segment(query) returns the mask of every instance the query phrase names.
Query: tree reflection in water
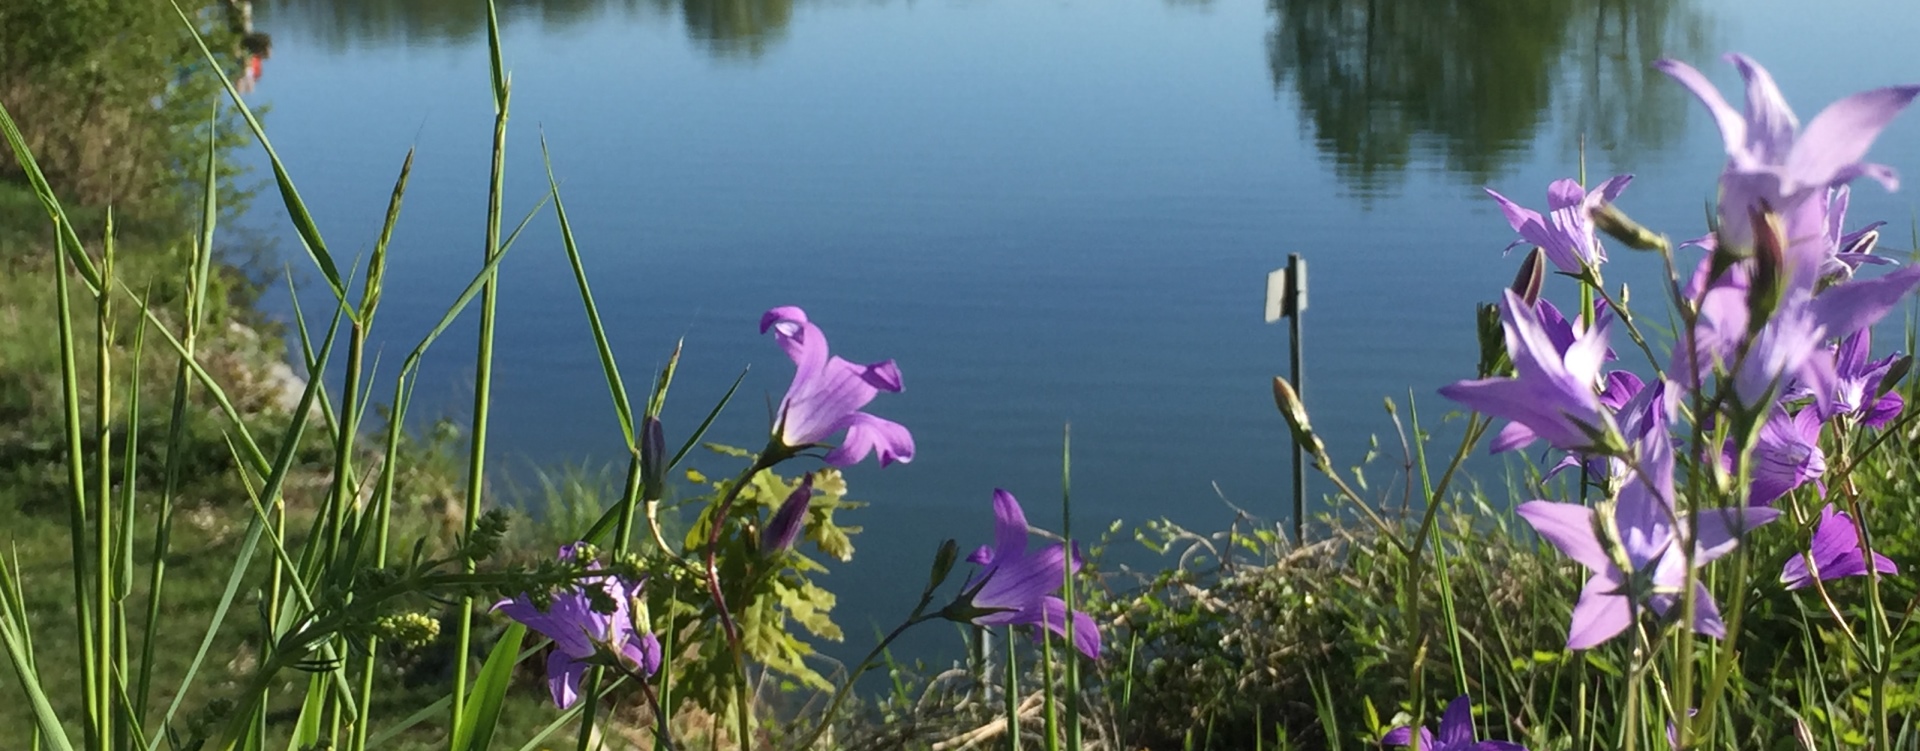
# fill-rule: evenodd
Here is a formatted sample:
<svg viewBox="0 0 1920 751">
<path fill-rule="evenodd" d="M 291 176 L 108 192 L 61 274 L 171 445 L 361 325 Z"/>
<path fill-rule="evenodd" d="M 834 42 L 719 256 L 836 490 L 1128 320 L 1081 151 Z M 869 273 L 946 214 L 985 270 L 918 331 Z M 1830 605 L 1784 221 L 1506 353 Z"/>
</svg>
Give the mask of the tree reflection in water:
<svg viewBox="0 0 1920 751">
<path fill-rule="evenodd" d="M 1649 64 L 1663 54 L 1697 58 L 1710 40 L 1710 23 L 1688 0 L 1420 0 L 1268 0 L 1274 24 L 1267 40 L 1273 86 L 1296 95 L 1304 127 L 1348 188 L 1362 195 L 1389 192 L 1415 160 L 1427 160 L 1471 182 L 1485 183 L 1529 151 L 1549 123 L 1559 120 L 1565 128 L 1564 150 L 1575 151 L 1583 134 L 1590 154 L 1614 166 L 1670 144 L 1681 129 L 1687 108 L 1679 87 L 1658 85 Z"/>
<path fill-rule="evenodd" d="M 689 36 L 717 58 L 757 58 L 784 40 L 792 14 L 793 0 L 495 0 L 503 20 L 529 19 L 558 32 L 619 18 L 671 15 L 681 18 Z M 312 32 L 326 49 L 336 52 L 398 44 L 412 46 L 460 46 L 484 41 L 486 32 L 485 4 L 470 0 L 256 0 L 276 17 L 297 16 L 297 25 Z"/>
</svg>

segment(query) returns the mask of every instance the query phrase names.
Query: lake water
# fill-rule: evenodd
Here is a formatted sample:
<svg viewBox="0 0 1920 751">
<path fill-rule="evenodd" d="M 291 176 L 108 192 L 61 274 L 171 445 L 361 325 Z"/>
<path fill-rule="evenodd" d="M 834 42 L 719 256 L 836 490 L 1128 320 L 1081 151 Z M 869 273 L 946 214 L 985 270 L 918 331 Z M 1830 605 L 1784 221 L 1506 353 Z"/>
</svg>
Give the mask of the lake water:
<svg viewBox="0 0 1920 751">
<path fill-rule="evenodd" d="M 669 436 L 685 436 L 742 366 L 754 369 L 712 439 L 756 447 L 792 368 L 755 323 L 769 306 L 801 304 L 850 360 L 898 359 L 907 389 L 871 408 L 912 428 L 920 453 L 911 465 L 849 471 L 864 526 L 858 559 L 829 576 L 854 646 L 910 604 L 937 540 L 985 541 L 994 486 L 1022 496 L 1036 525 L 1058 529 L 1062 426 L 1072 423 L 1076 529 L 1165 517 L 1204 531 L 1225 528 L 1233 505 L 1281 521 L 1289 504 L 1286 429 L 1273 407 L 1267 380 L 1286 371 L 1286 331 L 1260 319 L 1265 274 L 1298 252 L 1311 262 L 1306 402 L 1341 463 L 1358 462 L 1371 434 L 1391 434 L 1380 399 L 1416 397 L 1429 423 L 1451 410 L 1432 390 L 1473 372 L 1472 310 L 1512 278 L 1508 229 L 1482 185 L 1540 208 L 1548 181 L 1576 174 L 1583 136 L 1590 174 L 1637 173 L 1620 204 L 1648 224 L 1678 237 L 1697 236 L 1722 156 L 1717 133 L 1699 105 L 1646 65 L 1667 54 L 1693 62 L 1735 96 L 1737 78 L 1717 55 L 1744 50 L 1769 66 L 1804 120 L 1833 99 L 1864 88 L 1920 78 L 1920 12 L 1901 2 L 1574 0 L 1568 2 L 1120 0 L 520 0 L 503 3 L 504 48 L 513 83 L 506 208 L 516 219 L 546 192 L 537 139 L 544 133 L 617 355 L 637 388 L 683 336 L 687 346 L 668 416 Z M 336 254 L 369 251 L 406 148 L 419 148 L 375 335 L 388 375 L 480 265 L 492 119 L 484 17 L 472 0 L 257 0 L 256 25 L 275 40 L 253 100 Z M 535 220 L 503 268 L 490 466 L 512 473 L 565 462 L 618 462 L 624 450 L 557 232 L 550 214 Z M 463 417 L 471 407 L 472 315 L 431 353 L 415 414 Z M 1891 245 L 1903 248 L 1914 199 L 1862 185 L 1852 216 L 1892 220 Z M 1908 114 L 1880 139 L 1874 158 L 1920 175 L 1920 115 Z M 306 264 L 274 198 L 264 193 L 245 223 L 275 236 L 288 263 Z M 1616 248 L 1608 277 L 1654 299 L 1653 259 Z"/>
</svg>

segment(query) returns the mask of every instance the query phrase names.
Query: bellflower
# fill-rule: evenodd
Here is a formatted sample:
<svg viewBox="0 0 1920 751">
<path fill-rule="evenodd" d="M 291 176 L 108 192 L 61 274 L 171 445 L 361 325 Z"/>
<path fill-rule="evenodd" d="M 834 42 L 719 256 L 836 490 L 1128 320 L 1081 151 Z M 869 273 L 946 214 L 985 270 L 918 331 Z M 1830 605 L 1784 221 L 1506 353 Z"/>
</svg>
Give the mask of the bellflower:
<svg viewBox="0 0 1920 751">
<path fill-rule="evenodd" d="M 1818 481 L 1827 469 L 1824 454 L 1819 445 L 1819 437 L 1823 423 L 1816 408 L 1807 407 L 1790 416 L 1784 409 L 1776 407 L 1759 431 L 1751 456 L 1753 464 L 1750 472 L 1749 505 L 1767 505 L 1810 481 Z M 1728 453 L 1735 451 L 1736 447 L 1729 445 Z"/>
<path fill-rule="evenodd" d="M 816 445 L 845 430 L 845 441 L 825 454 L 824 461 L 837 466 L 849 466 L 863 460 L 869 453 L 877 453 L 882 466 L 912 461 L 914 450 L 912 436 L 904 426 L 861 411 L 880 391 L 901 392 L 901 374 L 892 359 L 862 366 L 830 354 L 826 338 L 799 307 L 785 306 L 771 309 L 761 319 L 760 332 L 774 331 L 777 342 L 796 365 L 796 374 L 780 406 L 774 435 L 780 445 L 792 451 Z"/>
<path fill-rule="evenodd" d="M 1826 419 L 1841 415 L 1848 415 L 1875 429 L 1883 428 L 1899 414 L 1904 405 L 1903 399 L 1894 389 L 1876 397 L 1898 355 L 1890 355 L 1876 362 L 1867 359 L 1871 348 L 1871 328 L 1864 328 L 1840 342 L 1835 353 L 1836 384 L 1831 407 L 1821 415 Z"/>
<path fill-rule="evenodd" d="M 583 579 L 577 586 L 552 594 L 546 609 L 539 608 L 527 593 L 497 602 L 493 608 L 555 642 L 546 664 L 549 687 L 554 703 L 564 710 L 579 700 L 579 684 L 597 656 L 610 656 L 641 676 L 650 676 L 658 669 L 663 655 L 656 637 L 645 629 L 645 624 L 636 624 L 630 602 L 641 596 L 643 584 L 610 575 Z M 598 588 L 614 605 L 610 613 L 596 613 L 586 587 Z M 585 544 L 577 543 L 560 548 L 559 559 L 573 562 Z"/>
<path fill-rule="evenodd" d="M 1866 575 L 1868 570 L 1865 561 L 1856 524 L 1849 514 L 1837 511 L 1833 504 L 1827 504 L 1823 509 L 1809 548 L 1820 579 L 1829 580 L 1845 577 Z M 1795 554 L 1783 567 L 1781 582 L 1789 589 L 1799 589 L 1811 584 L 1813 577 L 1808 568 L 1806 554 Z M 1875 570 L 1885 574 L 1898 574 L 1898 567 L 1892 560 L 1876 552 L 1873 556 Z"/>
<path fill-rule="evenodd" d="M 955 618 L 982 626 L 1039 625 L 1064 637 L 1068 615 L 1064 600 L 1052 594 L 1063 586 L 1068 557 L 1062 544 L 1054 544 L 1035 553 L 1028 550 L 1029 530 L 1024 513 L 1014 496 L 1004 490 L 995 489 L 993 501 L 996 520 L 994 545 L 977 548 L 966 560 L 982 566 L 965 584 L 961 600 L 948 608 L 948 612 L 961 614 Z M 1076 647 L 1089 658 L 1098 658 L 1102 639 L 1096 623 L 1083 612 L 1075 611 L 1071 615 Z M 1071 569 L 1077 573 L 1082 564 L 1076 550 Z"/>
<path fill-rule="evenodd" d="M 1610 415 L 1603 409 L 1596 392 L 1606 351 L 1607 322 L 1603 320 L 1581 333 L 1564 349 L 1556 347 L 1535 306 L 1528 305 L 1510 290 L 1506 290 L 1500 308 L 1506 348 L 1517 374 L 1513 378 L 1497 377 L 1456 382 L 1439 390 L 1439 394 L 1485 414 L 1511 420 L 1558 449 L 1573 451 L 1599 450 L 1618 441 Z M 1513 434 L 1506 435 L 1507 449 L 1523 445 Z"/>
<path fill-rule="evenodd" d="M 1440 722 L 1438 736 L 1424 727 L 1419 729 L 1419 751 L 1527 751 L 1523 745 L 1505 741 L 1477 741 L 1472 718 L 1470 698 L 1466 695 L 1461 695 L 1449 703 Z M 1382 745 L 1399 746 L 1412 746 L 1413 734 L 1409 727 L 1396 727 L 1381 738 Z"/>
<path fill-rule="evenodd" d="M 1699 71 L 1677 60 L 1661 60 L 1654 65 L 1692 92 L 1709 110 L 1721 132 L 1729 158 L 1720 180 L 1719 217 L 1720 244 L 1744 256 L 1755 242 L 1750 217 L 1757 211 L 1771 211 L 1781 217 L 1792 243 L 1787 252 L 1796 282 L 1812 286 L 1816 271 L 1828 253 L 1823 247 L 1826 231 L 1827 191 L 1865 175 L 1891 190 L 1897 188 L 1898 180 L 1891 167 L 1862 161 L 1868 148 L 1888 123 L 1920 92 L 1920 86 L 1895 86 L 1858 93 L 1827 106 L 1803 130 L 1767 70 L 1743 55 L 1732 54 L 1727 57 L 1746 81 L 1746 111 L 1737 113 Z"/>
<path fill-rule="evenodd" d="M 1730 552 L 1744 532 L 1774 519 L 1779 512 L 1765 508 L 1718 508 L 1699 511 L 1697 538 L 1685 539 L 1695 522 L 1673 508 L 1673 451 L 1664 435 L 1639 443 L 1641 472 L 1628 473 L 1615 500 L 1596 509 L 1579 504 L 1537 500 L 1524 503 L 1516 510 L 1544 539 L 1592 572 L 1573 609 L 1567 647 L 1584 650 L 1609 640 L 1631 626 L 1636 604 L 1664 617 L 1674 608 L 1686 577 L 1686 547 L 1691 546 L 1694 567 L 1700 567 Z M 1693 631 L 1724 638 L 1725 627 L 1706 587 L 1696 579 Z"/>
<path fill-rule="evenodd" d="M 1572 179 L 1561 179 L 1550 184 L 1548 191 L 1548 214 L 1544 217 L 1539 213 L 1521 206 L 1490 188 L 1484 190 L 1500 204 L 1509 225 L 1522 236 L 1508 247 L 1530 244 L 1541 248 L 1559 271 L 1579 276 L 1586 267 L 1597 267 L 1607 260 L 1605 251 L 1596 240 L 1591 214 L 1600 204 L 1613 201 L 1632 179 L 1632 175 L 1619 175 L 1608 180 L 1590 193 Z"/>
</svg>

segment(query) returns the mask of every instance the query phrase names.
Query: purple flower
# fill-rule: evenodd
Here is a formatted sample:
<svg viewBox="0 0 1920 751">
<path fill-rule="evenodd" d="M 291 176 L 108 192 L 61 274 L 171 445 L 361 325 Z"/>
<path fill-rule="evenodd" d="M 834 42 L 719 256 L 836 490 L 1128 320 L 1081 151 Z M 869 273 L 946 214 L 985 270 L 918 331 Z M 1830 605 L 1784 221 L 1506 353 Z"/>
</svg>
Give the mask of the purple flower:
<svg viewBox="0 0 1920 751">
<path fill-rule="evenodd" d="M 1499 202 L 1509 224 L 1522 237 L 1507 248 L 1529 243 L 1542 249 L 1560 272 L 1578 275 L 1587 267 L 1596 267 L 1607 260 L 1605 252 L 1596 240 L 1591 211 L 1603 203 L 1613 201 L 1632 179 L 1632 175 L 1619 175 L 1608 180 L 1589 194 L 1575 180 L 1563 179 L 1551 183 L 1548 190 L 1549 211 L 1547 217 L 1519 205 L 1489 187 L 1485 191 Z"/>
<path fill-rule="evenodd" d="M 965 614 L 964 620 L 981 626 L 1040 625 L 1064 637 L 1068 618 L 1064 600 L 1052 594 L 1062 587 L 1067 568 L 1064 546 L 1057 543 L 1032 554 L 1028 550 L 1029 529 L 1024 514 L 1014 495 L 996 488 L 993 501 L 996 518 L 995 544 L 978 548 L 966 560 L 984 567 L 967 580 L 961 600 L 948 610 Z M 1089 658 L 1098 658 L 1102 639 L 1096 623 L 1083 612 L 1076 611 L 1071 614 L 1076 647 Z M 1082 564 L 1076 551 L 1071 568 L 1077 573 Z"/>
<path fill-rule="evenodd" d="M 1790 416 L 1785 410 L 1776 407 L 1760 430 L 1752 453 L 1751 484 L 1749 491 L 1749 505 L 1766 505 L 1810 481 L 1816 481 L 1826 472 L 1825 456 L 1819 445 L 1819 437 L 1823 424 L 1817 410 L 1809 406 Z M 1729 453 L 1737 449 L 1732 446 L 1728 446 Z"/>
<path fill-rule="evenodd" d="M 1830 191 L 1827 215 L 1827 250 L 1830 254 L 1821 263 L 1818 274 L 1821 280 L 1846 281 L 1863 264 L 1887 265 L 1895 263 L 1890 259 L 1872 254 L 1879 237 L 1878 228 L 1884 225 L 1885 221 L 1877 221 L 1851 233 L 1844 231 L 1845 215 L 1849 204 L 1850 187 L 1844 185 Z"/>
<path fill-rule="evenodd" d="M 1840 342 L 1835 353 L 1836 380 L 1831 408 L 1821 414 L 1826 419 L 1841 415 L 1848 415 L 1875 429 L 1883 428 L 1900 413 L 1904 405 L 1902 397 L 1893 390 L 1875 398 L 1898 355 L 1890 355 L 1876 362 L 1868 359 L 1871 348 L 1871 328 L 1863 328 Z"/>
<path fill-rule="evenodd" d="M 1607 374 L 1604 388 L 1599 397 L 1602 404 L 1613 413 L 1622 438 L 1629 445 L 1637 444 L 1656 432 L 1664 432 L 1677 406 L 1667 395 L 1667 384 L 1660 380 L 1648 387 L 1638 377 L 1629 371 L 1612 371 Z M 1600 455 L 1588 456 L 1570 454 L 1546 472 L 1544 478 L 1550 478 L 1565 470 L 1577 468 L 1585 461 L 1589 479 L 1611 484 L 1626 475 L 1628 464 L 1618 457 Z"/>
<path fill-rule="evenodd" d="M 1827 504 L 1823 509 L 1814 533 L 1809 551 L 1820 579 L 1824 580 L 1865 575 L 1867 570 L 1857 527 L 1850 515 L 1837 511 L 1833 504 Z M 1812 583 L 1812 575 L 1809 571 L 1806 554 L 1797 554 L 1788 560 L 1782 570 L 1781 581 L 1789 589 L 1800 589 Z M 1874 553 L 1874 569 L 1884 574 L 1898 574 L 1898 566 L 1884 555 Z"/>
<path fill-rule="evenodd" d="M 1738 369 L 1733 374 L 1734 395 L 1741 405 L 1751 409 L 1772 403 L 1776 395 L 1793 379 L 1811 389 L 1822 402 L 1829 398 L 1834 378 L 1832 360 L 1824 356 L 1824 342 L 1829 334 L 1810 305 L 1789 300 L 1755 335 L 1738 361 Z"/>
<path fill-rule="evenodd" d="M 826 338 L 799 307 L 787 306 L 770 309 L 761 319 L 760 332 L 774 331 L 777 342 L 797 366 L 795 376 L 781 404 L 774 435 L 784 448 L 797 449 L 818 445 L 844 429 L 847 439 L 825 455 L 824 461 L 837 466 L 849 466 L 863 460 L 869 453 L 877 453 L 882 467 L 894 462 L 909 463 L 915 454 L 913 440 L 905 426 L 860 411 L 881 391 L 901 392 L 901 374 L 892 360 L 862 366 L 830 354 Z"/>
<path fill-rule="evenodd" d="M 1700 511 L 1697 539 L 1684 539 L 1693 522 L 1673 509 L 1673 451 L 1662 431 L 1639 445 L 1640 472 L 1628 474 L 1615 500 L 1596 509 L 1577 504 L 1537 500 L 1524 503 L 1516 510 L 1543 538 L 1592 572 L 1573 610 L 1567 647 L 1584 650 L 1609 640 L 1631 626 L 1636 602 L 1664 617 L 1674 607 L 1685 581 L 1686 547 L 1692 546 L 1694 567 L 1700 567 L 1730 552 L 1746 531 L 1772 520 L 1779 512 L 1765 508 L 1719 508 Z M 1707 588 L 1696 579 L 1694 631 L 1722 638 L 1726 630 Z"/>
<path fill-rule="evenodd" d="M 1839 387 L 1834 358 L 1825 354 L 1825 342 L 1834 338 L 1845 338 L 1864 330 L 1882 318 L 1920 283 L 1920 266 L 1908 266 L 1874 279 L 1854 279 L 1828 288 L 1815 295 L 1806 290 L 1793 289 L 1758 333 L 1750 336 L 1749 284 L 1741 265 L 1708 284 L 1700 279 L 1706 274 L 1703 266 L 1690 286 L 1704 290 L 1692 336 L 1692 360 L 1685 341 L 1675 343 L 1670 369 L 1680 385 L 1696 389 L 1706 374 L 1741 364 L 1732 378 L 1736 397 L 1748 409 L 1770 404 L 1774 395 L 1787 392 L 1812 395 L 1823 410 L 1829 409 Z"/>
<path fill-rule="evenodd" d="M 1721 178 L 1719 208 L 1719 244 L 1744 255 L 1754 244 L 1751 216 L 1759 210 L 1781 215 L 1789 238 L 1797 239 L 1787 251 L 1797 282 L 1811 287 L 1817 269 L 1826 256 L 1826 191 L 1862 176 L 1873 178 L 1892 191 L 1899 184 L 1891 167 L 1861 161 L 1880 131 L 1920 92 L 1920 86 L 1889 87 L 1858 93 L 1828 106 L 1803 129 L 1767 71 L 1748 57 L 1734 53 L 1726 57 L 1739 71 L 1746 83 L 1746 113 L 1736 112 L 1704 76 L 1685 63 L 1664 59 L 1654 65 L 1691 91 L 1709 109 L 1721 132 L 1729 159 Z"/>
<path fill-rule="evenodd" d="M 1467 695 L 1461 695 L 1448 704 L 1440 723 L 1438 736 L 1422 726 L 1419 730 L 1419 751 L 1527 751 L 1522 745 L 1505 741 L 1477 741 L 1473 724 L 1470 699 Z M 1381 738 L 1382 745 L 1401 746 L 1410 746 L 1414 737 L 1409 727 L 1396 727 Z"/>
<path fill-rule="evenodd" d="M 630 602 L 640 597 L 644 583 L 613 576 L 598 576 L 581 580 L 577 586 L 553 593 L 545 610 L 540 609 L 526 593 L 497 602 L 493 608 L 555 642 L 546 662 L 551 697 L 562 710 L 578 701 L 580 681 L 596 657 L 610 656 L 641 676 L 650 676 L 658 669 L 662 656 L 658 641 L 643 625 L 635 623 Z M 587 587 L 597 588 L 614 604 L 611 613 L 595 612 Z M 577 543 L 560 548 L 559 559 L 573 562 L 585 543 Z"/>
<path fill-rule="evenodd" d="M 812 473 L 808 473 L 803 478 L 797 489 L 783 502 L 767 525 L 762 535 L 760 547 L 763 555 L 769 555 L 791 549 L 804 527 L 812 495 Z"/>
<path fill-rule="evenodd" d="M 1564 348 L 1557 347 L 1535 306 L 1529 306 L 1508 289 L 1500 305 L 1506 348 L 1517 372 L 1514 378 L 1498 377 L 1460 381 L 1440 389 L 1439 394 L 1482 413 L 1511 420 L 1554 447 L 1570 451 L 1598 450 L 1617 442 L 1617 431 L 1595 392 L 1606 353 L 1607 322 L 1603 320 L 1578 336 Z M 1503 431 L 1501 443 L 1506 449 L 1524 445 L 1517 434 Z"/>
</svg>

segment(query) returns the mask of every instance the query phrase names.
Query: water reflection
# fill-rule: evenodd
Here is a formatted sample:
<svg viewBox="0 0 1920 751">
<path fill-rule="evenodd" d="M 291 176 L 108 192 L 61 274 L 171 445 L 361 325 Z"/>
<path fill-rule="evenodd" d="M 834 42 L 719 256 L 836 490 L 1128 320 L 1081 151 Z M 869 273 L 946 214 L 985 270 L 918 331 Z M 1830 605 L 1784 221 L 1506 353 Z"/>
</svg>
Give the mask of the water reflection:
<svg viewBox="0 0 1920 751">
<path fill-rule="evenodd" d="M 503 23 L 536 22 L 547 32 L 564 32 L 588 25 L 664 17 L 679 17 L 689 36 L 717 58 L 755 59 L 784 40 L 791 19 L 793 0 L 496 0 Z M 335 53 L 396 46 L 460 46 L 482 42 L 486 32 L 485 4 L 470 0 L 262 0 L 276 17 L 275 22 L 311 34 L 319 46 Z"/>
<path fill-rule="evenodd" d="M 1303 123 L 1347 187 L 1362 195 L 1391 191 L 1412 161 L 1428 159 L 1471 182 L 1485 182 L 1524 156 L 1549 122 L 1560 120 L 1566 126 L 1563 147 L 1572 152 L 1583 133 L 1591 153 L 1607 163 L 1623 163 L 1667 145 L 1680 133 L 1686 111 L 1679 87 L 1655 85 L 1648 64 L 1663 54 L 1696 59 L 1710 45 L 1711 21 L 1688 0 L 1562 0 L 1554 2 L 1494 2 L 1487 0 L 1268 0 L 1275 24 L 1267 42 L 1274 87 L 1297 95 Z"/>
</svg>

